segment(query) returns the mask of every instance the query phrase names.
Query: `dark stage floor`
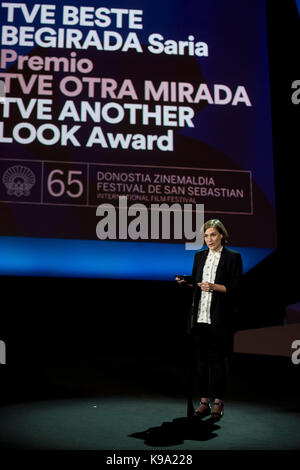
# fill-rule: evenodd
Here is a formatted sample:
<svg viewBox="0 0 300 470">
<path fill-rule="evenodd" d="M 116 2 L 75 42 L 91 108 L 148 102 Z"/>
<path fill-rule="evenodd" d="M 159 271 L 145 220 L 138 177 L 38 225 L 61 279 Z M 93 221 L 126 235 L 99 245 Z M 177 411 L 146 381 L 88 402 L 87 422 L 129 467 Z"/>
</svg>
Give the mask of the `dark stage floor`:
<svg viewBox="0 0 300 470">
<path fill-rule="evenodd" d="M 0 409 L 0 440 L 2 449 L 55 450 L 147 450 L 152 449 L 165 450 L 269 450 L 300 450 L 300 429 L 299 366 L 295 365 L 287 358 L 235 354 L 233 358 L 228 395 L 222 420 L 214 425 L 208 417 L 202 423 L 186 420 L 185 378 L 186 364 L 184 360 L 166 355 L 123 355 L 119 354 L 90 359 L 66 360 L 53 360 L 33 368 L 25 367 L 21 370 L 1 370 L 4 397 Z M 198 397 L 194 397 L 196 407 Z"/>
</svg>

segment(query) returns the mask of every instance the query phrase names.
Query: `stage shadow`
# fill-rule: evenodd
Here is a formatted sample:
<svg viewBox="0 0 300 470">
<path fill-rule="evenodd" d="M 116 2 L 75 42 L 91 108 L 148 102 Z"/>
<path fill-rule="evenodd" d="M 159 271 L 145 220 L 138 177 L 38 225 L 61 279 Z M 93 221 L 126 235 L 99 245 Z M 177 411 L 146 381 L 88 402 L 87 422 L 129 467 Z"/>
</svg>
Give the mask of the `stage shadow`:
<svg viewBox="0 0 300 470">
<path fill-rule="evenodd" d="M 171 422 L 164 422 L 159 426 L 153 427 L 146 430 L 146 431 L 134 433 L 128 436 L 131 437 L 144 440 L 145 445 L 152 446 L 169 446 L 182 444 L 185 440 L 202 441 L 206 441 L 217 437 L 216 431 L 220 428 L 213 419 L 209 418 L 205 420 L 201 419 L 198 417 L 182 417 L 180 418 L 176 418 Z"/>
</svg>

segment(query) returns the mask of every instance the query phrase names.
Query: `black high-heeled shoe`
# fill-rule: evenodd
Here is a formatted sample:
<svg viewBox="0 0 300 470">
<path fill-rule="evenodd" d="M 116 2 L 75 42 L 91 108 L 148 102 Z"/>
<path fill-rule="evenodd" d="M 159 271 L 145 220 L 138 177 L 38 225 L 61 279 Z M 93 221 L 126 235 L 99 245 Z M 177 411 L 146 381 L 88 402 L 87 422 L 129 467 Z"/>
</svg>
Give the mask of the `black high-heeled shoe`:
<svg viewBox="0 0 300 470">
<path fill-rule="evenodd" d="M 194 412 L 194 416 L 196 416 L 202 418 L 211 414 L 211 409 L 210 404 L 209 402 L 201 401 L 200 400 L 200 405 L 196 411 Z M 200 411 L 200 406 L 203 405 L 206 407 L 205 409 Z"/>
<path fill-rule="evenodd" d="M 224 403 L 222 402 L 215 402 L 214 401 L 213 406 L 217 406 L 220 407 L 220 411 L 215 411 L 214 409 L 211 413 L 211 417 L 216 421 L 220 420 L 224 413 L 223 408 L 224 410 Z"/>
</svg>

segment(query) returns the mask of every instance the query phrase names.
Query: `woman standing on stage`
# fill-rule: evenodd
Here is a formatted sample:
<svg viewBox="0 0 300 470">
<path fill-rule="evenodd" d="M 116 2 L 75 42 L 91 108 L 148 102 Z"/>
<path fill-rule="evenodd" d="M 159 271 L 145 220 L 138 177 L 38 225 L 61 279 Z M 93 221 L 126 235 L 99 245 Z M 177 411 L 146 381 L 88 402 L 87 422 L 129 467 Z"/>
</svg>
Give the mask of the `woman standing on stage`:
<svg viewBox="0 0 300 470">
<path fill-rule="evenodd" d="M 194 288 L 192 306 L 189 314 L 187 331 L 191 336 L 193 364 L 195 368 L 195 378 L 197 382 L 197 389 L 201 398 L 199 406 L 194 415 L 200 417 L 210 416 L 217 421 L 223 416 L 224 402 L 228 376 L 228 359 L 233 350 L 234 319 L 237 305 L 237 296 L 243 272 L 241 254 L 224 246 L 228 240 L 228 232 L 220 220 L 213 219 L 206 222 L 203 227 L 204 239 L 207 249 L 200 250 L 195 255 L 192 276 L 197 283 Z M 181 284 L 186 282 L 176 277 L 177 282 Z M 209 402 L 213 399 L 212 408 Z"/>
</svg>

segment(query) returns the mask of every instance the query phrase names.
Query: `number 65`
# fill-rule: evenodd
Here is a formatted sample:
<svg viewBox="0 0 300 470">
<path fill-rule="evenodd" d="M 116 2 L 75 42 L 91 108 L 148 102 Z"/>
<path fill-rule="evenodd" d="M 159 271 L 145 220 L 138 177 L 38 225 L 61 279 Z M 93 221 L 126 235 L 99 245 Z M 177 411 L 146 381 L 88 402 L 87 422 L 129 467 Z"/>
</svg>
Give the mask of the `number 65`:
<svg viewBox="0 0 300 470">
<path fill-rule="evenodd" d="M 82 181 L 73 177 L 75 175 L 82 175 L 82 171 L 77 170 L 71 170 L 67 172 L 67 186 L 76 185 L 78 188 L 77 192 L 73 192 L 68 189 L 66 191 L 66 184 L 62 179 L 54 178 L 56 174 L 63 176 L 65 172 L 59 169 L 53 169 L 49 174 L 47 185 L 50 195 L 54 197 L 60 197 L 65 193 L 69 196 L 73 198 L 79 198 L 82 194 L 84 189 Z M 58 185 L 58 189 L 54 189 L 53 185 Z"/>
</svg>

